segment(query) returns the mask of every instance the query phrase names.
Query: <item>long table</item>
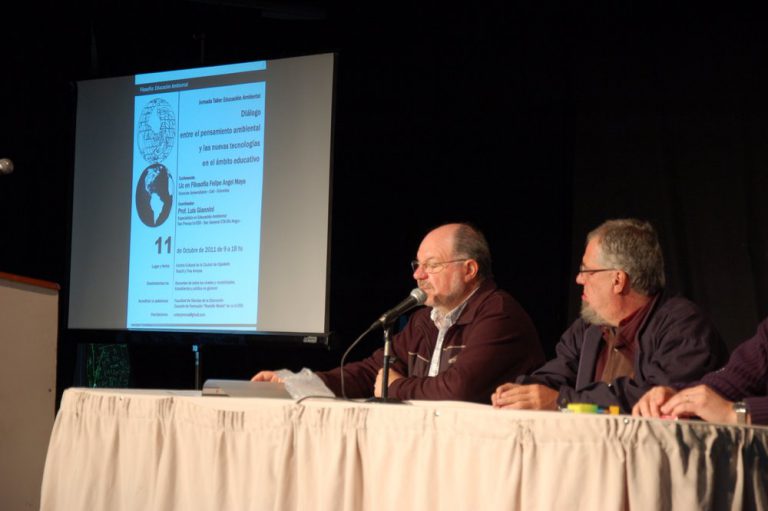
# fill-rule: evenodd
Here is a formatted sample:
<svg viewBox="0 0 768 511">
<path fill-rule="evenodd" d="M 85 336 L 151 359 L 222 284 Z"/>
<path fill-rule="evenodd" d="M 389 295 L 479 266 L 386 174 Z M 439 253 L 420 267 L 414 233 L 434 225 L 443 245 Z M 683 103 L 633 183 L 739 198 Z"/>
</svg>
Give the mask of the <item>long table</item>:
<svg viewBox="0 0 768 511">
<path fill-rule="evenodd" d="M 489 406 L 466 403 L 425 401 L 403 405 L 312 399 L 297 404 L 292 400 L 204 397 L 193 391 L 96 390 L 75 388 L 65 391 L 50 439 L 41 492 L 41 510 L 393 510 L 440 509 L 463 510 L 514 510 L 561 509 L 575 510 L 768 509 L 768 428 L 715 425 L 692 421 L 647 420 L 629 417 L 530 411 L 498 411 Z"/>
</svg>

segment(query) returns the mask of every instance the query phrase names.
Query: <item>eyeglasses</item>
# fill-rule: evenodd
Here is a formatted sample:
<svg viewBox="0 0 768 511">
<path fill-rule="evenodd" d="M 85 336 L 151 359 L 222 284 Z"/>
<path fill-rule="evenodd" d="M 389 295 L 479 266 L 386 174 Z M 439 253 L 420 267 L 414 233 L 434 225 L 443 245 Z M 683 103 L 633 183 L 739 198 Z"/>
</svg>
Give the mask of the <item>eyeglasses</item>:
<svg viewBox="0 0 768 511">
<path fill-rule="evenodd" d="M 591 275 L 596 273 L 608 271 L 615 271 L 617 270 L 613 268 L 591 269 L 587 269 L 582 266 L 578 269 L 577 275 L 581 274 L 585 276 Z"/>
<path fill-rule="evenodd" d="M 411 261 L 410 265 L 414 273 L 419 269 L 422 269 L 425 273 L 430 274 L 438 273 L 444 269 L 448 264 L 458 262 L 462 262 L 468 260 L 468 258 L 464 258 L 460 259 L 456 259 L 447 261 L 439 262 L 434 261 L 422 263 L 416 260 Z"/>
</svg>

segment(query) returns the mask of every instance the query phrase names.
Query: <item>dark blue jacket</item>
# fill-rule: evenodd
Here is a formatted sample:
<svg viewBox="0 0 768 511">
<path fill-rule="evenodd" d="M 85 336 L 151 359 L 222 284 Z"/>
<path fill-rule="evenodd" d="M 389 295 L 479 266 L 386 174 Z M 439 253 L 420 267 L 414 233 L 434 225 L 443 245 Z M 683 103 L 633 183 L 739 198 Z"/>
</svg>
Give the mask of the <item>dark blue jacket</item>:
<svg viewBox="0 0 768 511">
<path fill-rule="evenodd" d="M 580 318 L 576 320 L 562 336 L 556 348 L 556 356 L 530 375 L 517 378 L 519 383 L 539 383 L 559 391 L 558 406 L 564 407 L 573 402 L 593 403 L 602 406 L 619 405 L 623 413 L 630 413 L 633 406 L 646 391 L 657 385 L 670 385 L 698 380 L 705 374 L 721 367 L 727 359 L 727 349 L 718 332 L 697 306 L 688 300 L 680 297 L 668 298 L 662 296 L 657 299 L 638 330 L 638 349 L 634 363 L 634 378 L 620 377 L 609 383 L 593 381 L 602 342 L 602 331 L 599 326 L 591 325 Z"/>
</svg>

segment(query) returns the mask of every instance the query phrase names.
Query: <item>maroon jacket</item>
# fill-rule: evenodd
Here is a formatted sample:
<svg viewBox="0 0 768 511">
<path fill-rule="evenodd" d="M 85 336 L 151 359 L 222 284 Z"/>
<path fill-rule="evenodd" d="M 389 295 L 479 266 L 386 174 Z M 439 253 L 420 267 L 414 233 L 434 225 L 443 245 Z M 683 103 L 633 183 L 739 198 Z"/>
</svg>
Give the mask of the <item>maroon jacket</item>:
<svg viewBox="0 0 768 511">
<path fill-rule="evenodd" d="M 755 336 L 743 342 L 733 351 L 727 364 L 722 369 L 704 376 L 700 383 L 706 384 L 725 398 L 732 401 L 743 400 L 747 404 L 753 424 L 768 425 L 768 319 L 764 319 L 758 327 Z"/>
<path fill-rule="evenodd" d="M 639 398 L 652 386 L 691 382 L 722 366 L 727 357 L 727 350 L 720 336 L 712 324 L 692 302 L 680 297 L 672 298 L 660 297 L 646 316 L 637 333 L 638 349 L 634 360 L 635 378 L 620 377 L 609 383 L 593 381 L 602 339 L 602 329 L 578 318 L 563 335 L 556 347 L 556 357 L 530 375 L 518 378 L 518 382 L 529 384 L 539 383 L 559 391 L 558 405 L 563 407 L 572 402 L 586 402 L 602 406 L 619 405 L 624 413 L 629 413 Z"/>
<path fill-rule="evenodd" d="M 456 322 L 446 333 L 442 349 L 440 372 L 435 378 L 427 376 L 438 334 L 438 330 L 430 318 L 430 308 L 422 308 L 413 313 L 406 327 L 392 339 L 392 346 L 396 361 L 391 367 L 406 377 L 393 381 L 389 387 L 389 397 L 405 400 L 459 400 L 489 403 L 491 395 L 498 385 L 512 380 L 517 376 L 529 372 L 543 363 L 543 353 L 535 327 L 527 314 L 514 298 L 496 287 L 494 281 L 486 280 L 472 296 Z M 346 397 L 372 397 L 376 375 L 382 366 L 383 349 L 379 349 L 371 356 L 362 361 L 346 364 L 344 369 Z M 340 368 L 316 373 L 335 394 L 341 395 Z"/>
</svg>

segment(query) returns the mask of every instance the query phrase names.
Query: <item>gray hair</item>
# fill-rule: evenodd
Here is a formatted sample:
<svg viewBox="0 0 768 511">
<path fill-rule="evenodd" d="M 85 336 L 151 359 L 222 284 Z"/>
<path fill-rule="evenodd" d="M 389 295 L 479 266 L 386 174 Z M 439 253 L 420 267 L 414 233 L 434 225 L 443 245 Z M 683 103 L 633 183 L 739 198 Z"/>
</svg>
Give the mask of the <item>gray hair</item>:
<svg viewBox="0 0 768 511">
<path fill-rule="evenodd" d="M 492 278 L 492 263 L 489 245 L 485 237 L 480 230 L 468 223 L 460 223 L 454 235 L 454 252 L 456 256 L 475 260 L 478 265 L 478 276 L 481 281 L 487 278 Z"/>
<path fill-rule="evenodd" d="M 647 296 L 653 296 L 662 291 L 665 285 L 664 265 L 663 256 L 656 232 L 650 223 L 635 219 L 617 219 L 606 221 L 588 234 L 586 243 L 597 238 L 603 263 L 608 267 L 622 270 L 628 274 L 631 288 Z"/>
</svg>

